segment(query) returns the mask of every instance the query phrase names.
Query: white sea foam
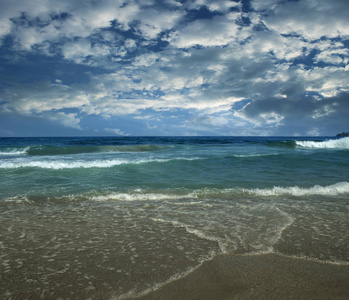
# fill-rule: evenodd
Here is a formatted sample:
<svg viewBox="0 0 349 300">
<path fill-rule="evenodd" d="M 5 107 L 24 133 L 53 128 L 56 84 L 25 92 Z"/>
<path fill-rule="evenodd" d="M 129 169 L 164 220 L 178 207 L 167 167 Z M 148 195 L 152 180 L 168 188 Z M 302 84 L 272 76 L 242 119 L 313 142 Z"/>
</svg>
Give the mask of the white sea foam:
<svg viewBox="0 0 349 300">
<path fill-rule="evenodd" d="M 175 190 L 152 192 L 137 190 L 126 193 L 116 192 L 110 193 L 105 195 L 87 196 L 87 199 L 95 201 L 107 201 L 111 200 L 130 201 L 144 201 L 148 200 L 152 201 L 173 200 L 184 200 L 188 199 L 191 201 L 178 204 L 174 203 L 176 205 L 206 205 L 213 206 L 210 204 L 205 203 L 200 200 L 214 198 L 212 199 L 233 198 L 242 194 L 246 194 L 265 197 L 288 195 L 297 197 L 302 196 L 310 196 L 314 195 L 325 196 L 333 196 L 349 194 L 349 182 L 340 182 L 332 185 L 326 186 L 315 185 L 315 186 L 308 188 L 302 188 L 297 186 L 289 187 L 277 187 L 262 189 L 258 188 L 254 189 L 232 188 L 228 189 L 217 189 L 215 188 L 211 189 L 207 188 L 189 191 L 183 191 L 180 193 Z M 196 201 L 192 201 L 194 198 Z"/>
<path fill-rule="evenodd" d="M 119 201 L 139 201 L 152 200 L 156 201 L 163 200 L 175 200 L 191 198 L 197 198 L 196 194 L 195 193 L 183 194 L 183 195 L 164 193 L 147 193 L 133 192 L 131 193 L 111 193 L 107 195 L 103 195 L 95 196 L 88 197 L 88 199 L 96 201 L 121 200 Z"/>
<path fill-rule="evenodd" d="M 284 231 L 294 223 L 295 219 L 294 217 L 282 210 L 277 207 L 274 208 L 285 218 L 285 223 L 282 225 L 281 225 L 279 229 L 275 231 L 275 235 L 271 239 L 272 244 L 270 248 L 270 252 L 275 253 L 275 251 L 274 247 L 276 244 L 281 238 Z"/>
<path fill-rule="evenodd" d="M 21 161 L 16 161 L 0 162 L 0 168 L 5 169 L 11 169 L 31 167 L 31 168 L 54 169 L 54 170 L 63 169 L 88 168 L 95 168 L 93 167 L 104 168 L 111 167 L 127 163 L 126 161 L 118 160 L 104 160 L 84 161 L 52 160 L 51 161 L 45 160 L 25 161 L 19 160 Z"/>
<path fill-rule="evenodd" d="M 9 156 L 22 155 L 26 154 L 30 147 L 27 147 L 22 149 L 14 148 L 9 148 L 1 149 L 0 151 L 0 155 L 5 156 Z"/>
<path fill-rule="evenodd" d="M 2 200 L 2 201 L 11 203 L 9 202 L 20 204 L 24 203 L 28 203 L 32 202 L 26 197 L 28 196 L 23 196 L 19 195 L 17 196 L 9 197 Z"/>
<path fill-rule="evenodd" d="M 179 158 L 163 159 L 150 159 L 128 160 L 119 159 L 99 160 L 21 160 L 23 159 L 0 162 L 0 169 L 11 169 L 31 167 L 32 168 L 52 169 L 56 170 L 61 169 L 67 169 L 90 168 L 109 168 L 120 165 L 127 164 L 140 164 L 157 162 L 159 163 L 168 162 L 174 160 L 195 160 L 199 158 Z"/>
<path fill-rule="evenodd" d="M 302 188 L 297 186 L 291 187 L 274 187 L 270 189 L 244 189 L 243 191 L 250 194 L 254 194 L 260 196 L 278 196 L 282 195 L 303 196 L 317 195 L 328 196 L 334 196 L 342 194 L 346 194 L 349 193 L 349 182 L 340 182 L 335 184 L 327 186 L 322 186 L 316 185 L 310 188 Z"/>
<path fill-rule="evenodd" d="M 136 298 L 144 296 L 152 292 L 157 290 L 166 285 L 167 285 L 172 282 L 184 277 L 188 275 L 200 267 L 203 263 L 212 259 L 217 255 L 214 251 L 211 251 L 207 256 L 200 259 L 195 267 L 189 268 L 185 271 L 184 272 L 172 275 L 170 278 L 162 282 L 157 283 L 153 286 L 142 291 L 138 292 L 135 290 L 131 290 L 121 295 L 110 298 L 113 300 L 122 300 L 132 298 Z"/>
<path fill-rule="evenodd" d="M 295 141 L 297 145 L 303 147 L 310 148 L 339 149 L 349 149 L 349 137 L 345 137 L 345 138 L 331 140 L 323 141 Z"/>
<path fill-rule="evenodd" d="M 172 226 L 177 227 L 184 228 L 187 232 L 196 236 L 199 238 L 215 242 L 217 243 L 222 253 L 227 253 L 227 249 L 228 245 L 227 244 L 227 240 L 217 237 L 210 235 L 209 235 L 201 230 L 194 228 L 190 225 L 174 220 L 166 220 L 159 218 L 150 218 L 155 222 L 168 223 L 174 225 Z"/>
<path fill-rule="evenodd" d="M 277 156 L 281 154 L 279 153 L 270 153 L 268 154 L 250 154 L 242 155 L 244 154 L 237 155 L 239 154 L 235 155 L 234 156 L 234 157 L 239 158 L 245 158 L 260 157 L 275 156 Z"/>
</svg>

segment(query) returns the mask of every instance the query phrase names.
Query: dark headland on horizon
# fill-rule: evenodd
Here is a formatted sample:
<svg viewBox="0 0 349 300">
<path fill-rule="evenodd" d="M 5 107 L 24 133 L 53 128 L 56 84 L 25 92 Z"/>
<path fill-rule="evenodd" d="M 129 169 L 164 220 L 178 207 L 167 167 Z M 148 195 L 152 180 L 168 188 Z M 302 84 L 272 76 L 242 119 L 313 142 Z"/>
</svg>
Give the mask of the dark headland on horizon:
<svg viewBox="0 0 349 300">
<path fill-rule="evenodd" d="M 343 133 L 339 133 L 335 136 L 338 137 L 349 137 L 349 132 L 341 132 Z"/>
</svg>

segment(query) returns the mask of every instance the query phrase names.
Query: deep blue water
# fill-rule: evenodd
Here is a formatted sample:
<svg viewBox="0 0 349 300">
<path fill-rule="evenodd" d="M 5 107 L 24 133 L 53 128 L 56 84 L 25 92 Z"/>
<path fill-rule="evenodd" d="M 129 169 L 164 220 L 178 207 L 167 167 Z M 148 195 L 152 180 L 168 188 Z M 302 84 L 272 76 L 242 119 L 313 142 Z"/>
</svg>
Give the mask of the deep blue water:
<svg viewBox="0 0 349 300">
<path fill-rule="evenodd" d="M 12 294 L 8 297 L 27 298 L 26 289 L 38 281 L 37 297 L 53 298 L 59 281 L 68 292 L 70 285 L 72 297 L 79 295 L 97 299 L 96 290 L 101 289 L 112 296 L 123 297 L 129 293 L 136 294 L 156 287 L 182 275 L 218 254 L 247 254 L 272 253 L 345 264 L 349 264 L 349 138 L 313 137 L 92 137 L 56 138 L 0 138 L 0 245 L 4 269 L 3 285 L 21 282 L 23 294 Z M 0 287 L 0 297 L 6 294 Z"/>
</svg>

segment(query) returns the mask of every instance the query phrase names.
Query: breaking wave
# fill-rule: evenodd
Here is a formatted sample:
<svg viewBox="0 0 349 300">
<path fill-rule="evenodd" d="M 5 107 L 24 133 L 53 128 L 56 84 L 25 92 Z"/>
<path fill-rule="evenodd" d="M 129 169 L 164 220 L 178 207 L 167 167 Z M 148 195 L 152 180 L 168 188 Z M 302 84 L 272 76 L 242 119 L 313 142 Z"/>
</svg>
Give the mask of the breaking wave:
<svg viewBox="0 0 349 300">
<path fill-rule="evenodd" d="M 21 148 L 15 147 L 3 147 L 5 148 L 0 148 L 0 155 L 5 156 L 25 155 L 26 155 L 30 147 Z"/>
<path fill-rule="evenodd" d="M 341 194 L 345 194 L 349 193 L 349 182 L 340 182 L 332 185 L 324 186 L 316 185 L 310 188 L 302 188 L 297 186 L 291 187 L 274 187 L 270 189 L 255 189 L 245 190 L 247 193 L 252 194 L 259 196 L 278 196 L 282 195 L 303 196 L 319 195 L 328 196 L 336 196 Z"/>
<path fill-rule="evenodd" d="M 41 145 L 34 145 L 26 147 L 6 147 L 0 149 L 0 155 L 18 155 L 41 156 L 64 155 L 74 154 L 95 153 L 122 152 L 144 152 L 159 151 L 168 149 L 172 146 L 166 145 L 162 145 L 142 144 L 140 145 L 131 145 L 109 146 L 97 146 L 93 145 L 87 146 L 63 146 Z"/>
<path fill-rule="evenodd" d="M 199 200 L 193 204 L 201 205 L 200 200 L 208 199 L 229 199 L 239 197 L 243 195 L 251 195 L 259 197 L 264 197 L 288 195 L 297 197 L 304 196 L 336 196 L 344 194 L 349 194 L 349 182 L 340 182 L 332 185 L 324 186 L 316 185 L 310 188 L 292 187 L 277 187 L 262 189 L 249 189 L 237 188 L 223 189 L 209 188 L 193 190 L 179 190 L 177 189 L 161 191 L 148 191 L 140 189 L 126 192 L 113 192 L 108 194 L 98 195 L 90 195 L 86 197 L 88 200 L 99 201 L 111 201 L 115 200 L 124 201 L 141 201 L 182 200 Z"/>
<path fill-rule="evenodd" d="M 135 201 L 152 200 L 156 201 L 163 200 L 178 200 L 192 198 L 197 198 L 197 195 L 194 193 L 183 194 L 167 193 L 163 193 L 135 191 L 134 192 L 128 193 L 112 193 L 105 195 L 98 195 L 87 197 L 90 199 L 88 200 L 101 201 L 115 200 L 126 201 Z"/>
<path fill-rule="evenodd" d="M 48 198 L 51 200 L 65 201 L 69 202 L 82 201 L 94 201 L 98 202 L 119 201 L 134 202 L 145 201 L 162 201 L 171 202 L 175 205 L 182 204 L 180 205 L 201 206 L 212 207 L 213 203 L 206 201 L 215 200 L 220 200 L 224 201 L 245 198 L 246 196 L 253 197 L 266 197 L 289 196 L 297 197 L 312 196 L 325 196 L 332 197 L 349 194 L 349 182 L 340 182 L 332 185 L 323 186 L 316 185 L 309 188 L 302 188 L 297 186 L 291 187 L 277 187 L 262 189 L 227 188 L 227 189 L 208 188 L 191 190 L 192 189 L 180 189 L 148 190 L 139 188 L 135 190 L 102 192 L 92 191 L 80 194 L 71 194 L 63 196 L 55 196 Z M 1 199 L 5 202 L 20 203 L 26 204 L 37 201 L 37 197 L 24 195 L 16 195 L 18 196 Z"/>
<path fill-rule="evenodd" d="M 295 141 L 296 145 L 299 146 L 309 148 L 338 149 L 349 149 L 349 137 L 345 137 L 345 138 L 329 140 L 325 141 Z"/>
<path fill-rule="evenodd" d="M 53 170 L 66 169 L 92 168 L 109 168 L 114 167 L 120 165 L 133 164 L 158 163 L 162 163 L 171 161 L 190 160 L 196 160 L 200 158 L 186 158 L 176 157 L 178 158 L 160 159 L 147 159 L 131 160 L 121 159 L 99 160 L 88 160 L 90 161 L 76 160 L 71 161 L 69 160 L 45 160 L 41 161 L 37 160 L 30 161 L 24 160 L 16 160 L 12 161 L 0 162 L 0 169 L 7 169 L 30 168 L 53 169 Z"/>
</svg>

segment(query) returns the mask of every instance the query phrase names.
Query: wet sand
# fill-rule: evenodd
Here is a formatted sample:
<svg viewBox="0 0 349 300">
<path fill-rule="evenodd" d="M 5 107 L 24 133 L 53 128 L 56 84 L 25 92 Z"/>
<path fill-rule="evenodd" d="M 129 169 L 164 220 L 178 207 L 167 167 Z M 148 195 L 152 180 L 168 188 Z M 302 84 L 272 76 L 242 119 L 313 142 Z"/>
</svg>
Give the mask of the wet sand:
<svg viewBox="0 0 349 300">
<path fill-rule="evenodd" d="M 203 300 L 214 299 L 220 300 L 229 299 L 260 299 L 276 300 L 289 299 L 332 299 L 349 299 L 349 265 L 340 265 L 329 263 L 323 263 L 301 259 L 286 257 L 274 254 L 265 254 L 252 256 L 234 255 L 221 255 L 205 263 L 193 272 L 182 278 L 165 285 L 157 290 L 137 298 L 145 300 L 158 299 L 173 299 L 190 300 L 199 299 Z"/>
</svg>

